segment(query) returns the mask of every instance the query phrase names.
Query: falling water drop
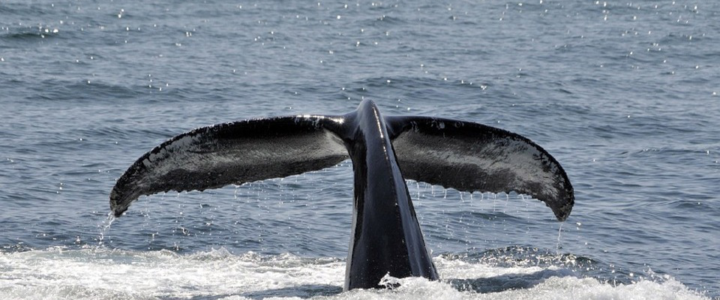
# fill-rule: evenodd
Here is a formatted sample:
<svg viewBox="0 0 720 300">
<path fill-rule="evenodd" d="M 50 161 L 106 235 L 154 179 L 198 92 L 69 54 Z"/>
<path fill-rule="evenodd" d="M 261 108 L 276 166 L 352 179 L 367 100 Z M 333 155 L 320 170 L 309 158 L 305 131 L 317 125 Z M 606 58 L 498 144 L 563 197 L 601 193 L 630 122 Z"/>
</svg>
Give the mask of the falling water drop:
<svg viewBox="0 0 720 300">
<path fill-rule="evenodd" d="M 556 249 L 556 254 L 559 255 L 560 255 L 561 243 L 561 236 L 562 228 L 564 223 L 562 222 L 561 222 L 559 227 L 558 234 Z"/>
<path fill-rule="evenodd" d="M 103 222 L 101 226 L 102 228 L 100 232 L 100 235 L 98 239 L 98 245 L 103 247 L 104 243 L 104 238 L 105 234 L 115 220 L 116 218 L 111 211 L 110 213 L 109 211 L 107 219 Z"/>
</svg>

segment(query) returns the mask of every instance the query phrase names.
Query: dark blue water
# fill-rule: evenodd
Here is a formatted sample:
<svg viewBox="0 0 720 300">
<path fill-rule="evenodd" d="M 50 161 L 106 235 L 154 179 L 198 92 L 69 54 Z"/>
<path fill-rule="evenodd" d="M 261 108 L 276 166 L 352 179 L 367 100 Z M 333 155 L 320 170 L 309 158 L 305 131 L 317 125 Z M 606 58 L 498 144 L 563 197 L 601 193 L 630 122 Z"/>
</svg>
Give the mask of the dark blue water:
<svg viewBox="0 0 720 300">
<path fill-rule="evenodd" d="M 336 298 L 627 299 L 720 298 L 720 83 L 720 3 L 709 1 L 442 1 L 371 2 L 219 1 L 160 3 L 137 1 L 3 1 L 0 5 L 0 293 L 4 299 L 85 298 L 218 298 L 311 297 L 329 295 Z M 108 194 L 117 179 L 138 157 L 168 138 L 197 127 L 255 117 L 304 114 L 343 114 L 354 110 L 362 99 L 374 100 L 385 115 L 431 115 L 477 122 L 520 133 L 541 145 L 563 165 L 575 187 L 577 201 L 572 215 L 562 226 L 542 203 L 517 194 L 468 194 L 410 181 L 409 185 L 424 232 L 444 281 L 439 283 L 408 280 L 401 291 L 341 292 L 351 222 L 352 168 L 349 162 L 319 172 L 209 191 L 145 196 L 108 227 Z"/>
</svg>

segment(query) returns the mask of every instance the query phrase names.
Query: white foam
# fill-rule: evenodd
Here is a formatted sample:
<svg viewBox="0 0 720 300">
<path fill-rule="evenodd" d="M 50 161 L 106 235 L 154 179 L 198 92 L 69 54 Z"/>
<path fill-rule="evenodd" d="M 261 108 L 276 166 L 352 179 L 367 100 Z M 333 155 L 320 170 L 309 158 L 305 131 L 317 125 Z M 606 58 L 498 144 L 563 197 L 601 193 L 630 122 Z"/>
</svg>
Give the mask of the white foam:
<svg viewBox="0 0 720 300">
<path fill-rule="evenodd" d="M 708 299 L 690 290 L 671 278 L 662 282 L 643 280 L 632 284 L 615 286 L 592 278 L 579 278 L 570 271 L 559 268 L 521 267 L 497 267 L 451 259 L 437 258 L 435 260 L 443 281 L 431 282 L 421 278 L 387 279 L 401 283 L 399 288 L 392 290 L 356 290 L 340 293 L 344 278 L 344 261 L 333 258 L 301 258 L 293 255 L 263 256 L 252 253 L 234 255 L 223 249 L 183 256 L 169 251 L 143 252 L 112 250 L 103 248 L 72 250 L 57 248 L 49 250 L 0 254 L 0 299 L 146 299 L 169 298 L 254 299 L 262 298 L 295 299 L 308 297 L 338 299 L 548 299 Z M 470 289 L 458 289 L 452 280 L 477 279 L 491 279 L 497 285 L 513 285 L 519 283 L 528 287 L 490 293 L 478 293 Z"/>
</svg>

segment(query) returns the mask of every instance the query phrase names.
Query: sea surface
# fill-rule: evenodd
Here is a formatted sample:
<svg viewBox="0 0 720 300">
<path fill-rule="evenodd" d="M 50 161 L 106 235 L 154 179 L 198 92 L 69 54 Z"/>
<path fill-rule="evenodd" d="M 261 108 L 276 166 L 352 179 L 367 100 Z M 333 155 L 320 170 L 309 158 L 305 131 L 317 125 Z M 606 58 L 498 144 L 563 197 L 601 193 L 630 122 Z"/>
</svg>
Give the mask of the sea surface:
<svg viewBox="0 0 720 300">
<path fill-rule="evenodd" d="M 589 1 L 532 0 L 528 1 L 280 1 L 213 0 L 203 1 L 9 1 L 0 1 L 0 299 L 584 299 L 720 299 L 720 1 Z M 122 218 L 110 219 L 108 195 L 116 180 L 137 158 L 169 138 L 198 127 L 251 118 L 305 114 L 343 114 L 353 111 L 364 98 L 375 101 L 383 114 L 436 116 L 480 123 L 516 132 L 540 144 L 562 164 L 575 187 L 576 203 L 571 217 L 561 224 L 541 202 L 519 194 L 464 193 L 415 181 L 408 182 L 420 222 L 442 280 L 433 282 L 417 278 L 399 279 L 399 289 L 342 291 L 352 212 L 352 165 L 349 161 L 317 172 L 200 192 L 168 193 L 139 198 Z"/>
</svg>

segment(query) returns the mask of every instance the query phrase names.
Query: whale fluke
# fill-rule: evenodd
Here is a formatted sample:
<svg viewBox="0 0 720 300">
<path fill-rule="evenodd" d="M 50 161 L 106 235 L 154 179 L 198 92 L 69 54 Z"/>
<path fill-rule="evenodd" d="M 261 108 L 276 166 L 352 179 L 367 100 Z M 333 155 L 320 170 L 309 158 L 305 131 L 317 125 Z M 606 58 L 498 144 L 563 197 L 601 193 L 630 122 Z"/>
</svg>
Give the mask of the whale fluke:
<svg viewBox="0 0 720 300">
<path fill-rule="evenodd" d="M 204 190 L 229 185 L 299 174 L 332 166 L 349 158 L 352 162 L 354 175 L 353 226 L 348 254 L 345 289 L 380 287 L 380 280 L 387 275 L 398 277 L 419 276 L 434 280 L 439 278 L 426 246 L 405 181 L 411 179 L 469 192 L 516 192 L 530 195 L 544 202 L 551 208 L 558 220 L 563 221 L 570 215 L 574 202 L 574 191 L 565 171 L 549 153 L 525 137 L 504 130 L 470 122 L 428 117 L 383 117 L 373 102 L 365 100 L 356 111 L 342 116 L 307 115 L 248 120 L 199 128 L 172 138 L 140 157 L 118 180 L 110 194 L 111 209 L 116 217 L 121 216 L 133 201 L 144 195 L 170 191 Z"/>
<path fill-rule="evenodd" d="M 546 151 L 525 137 L 500 129 L 475 123 L 440 118 L 420 117 L 387 117 L 386 120 L 399 164 L 405 178 L 456 189 L 461 191 L 476 192 L 508 193 L 512 191 L 522 194 L 526 194 L 544 202 L 552 209 L 557 219 L 563 221 L 570 215 L 574 202 L 574 192 L 566 173 L 558 162 Z"/>
<path fill-rule="evenodd" d="M 118 180 L 110 195 L 111 208 L 115 216 L 119 217 L 137 197 L 173 190 L 177 192 L 218 188 L 232 184 L 240 184 L 272 178 L 284 177 L 321 169 L 335 165 L 347 159 L 348 155 L 342 141 L 335 135 L 325 130 L 323 125 L 341 121 L 341 118 L 302 116 L 294 116 L 240 121 L 200 128 L 177 136 L 163 143 L 138 159 Z"/>
</svg>

